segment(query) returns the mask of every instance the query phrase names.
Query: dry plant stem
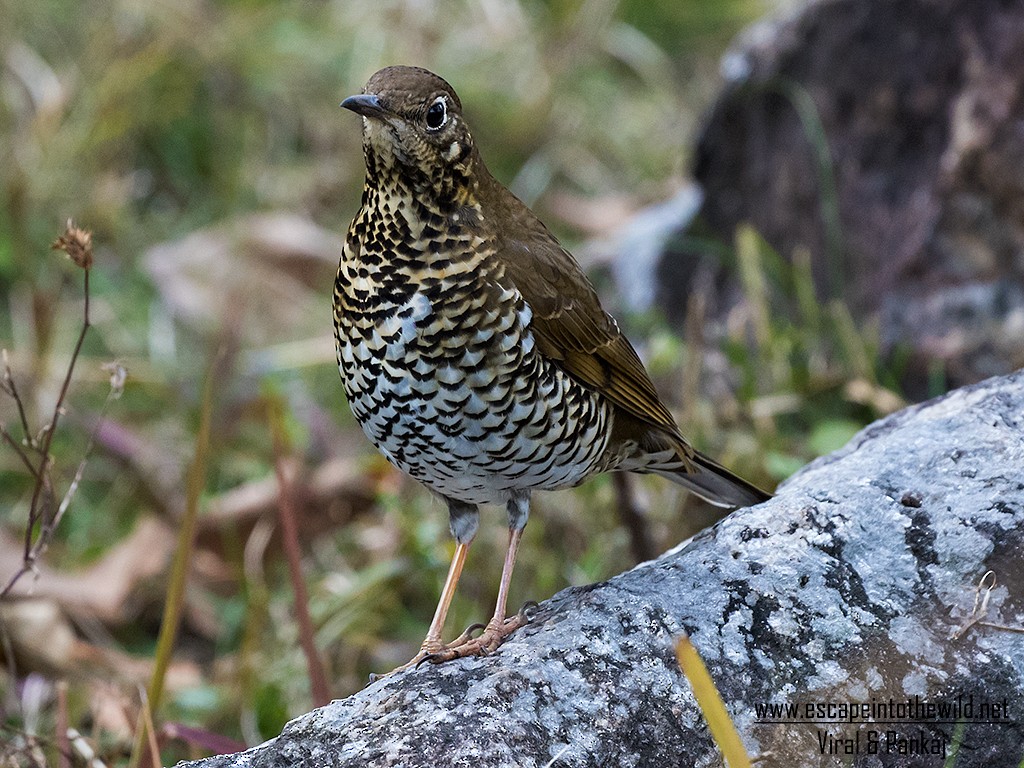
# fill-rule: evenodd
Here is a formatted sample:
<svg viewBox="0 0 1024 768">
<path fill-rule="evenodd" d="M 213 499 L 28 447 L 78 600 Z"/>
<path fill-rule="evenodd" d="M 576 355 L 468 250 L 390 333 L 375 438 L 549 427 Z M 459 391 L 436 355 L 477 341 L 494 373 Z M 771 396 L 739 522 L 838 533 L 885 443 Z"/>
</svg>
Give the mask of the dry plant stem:
<svg viewBox="0 0 1024 768">
<path fill-rule="evenodd" d="M 14 382 L 6 349 L 3 352 L 3 359 L 5 371 L 4 376 L 4 389 L 12 398 L 15 402 L 19 415 L 20 420 L 26 443 L 34 447 L 34 443 L 23 402 Z"/>
<path fill-rule="evenodd" d="M 31 476 L 36 477 L 37 473 L 36 467 L 32 464 L 27 454 L 22 447 L 9 433 L 3 425 L 0 425 L 0 435 L 15 452 L 26 467 Z"/>
<path fill-rule="evenodd" d="M 32 548 L 32 530 L 39 517 L 38 503 L 48 474 L 50 458 L 50 448 L 59 417 L 63 411 L 63 405 L 67 395 L 74 369 L 90 325 L 90 312 L 89 272 L 87 268 L 84 272 L 84 304 L 83 323 L 50 421 L 43 429 L 43 435 L 39 449 L 41 456 L 30 508 L 30 521 L 26 531 L 25 548 L 25 559 L 29 560 Z"/>
<path fill-rule="evenodd" d="M 90 433 L 83 456 L 77 468 L 74 476 L 59 506 L 50 528 L 56 529 L 67 510 L 80 484 L 86 465 L 95 445 L 97 433 L 104 421 L 112 401 L 120 397 L 123 386 L 123 380 L 120 385 L 116 383 L 116 379 L 112 379 L 111 386 L 97 419 Z"/>
<path fill-rule="evenodd" d="M 1024 634 L 1024 626 L 1014 626 L 981 621 L 977 622 L 977 626 L 980 626 L 1020 634 Z"/>
<path fill-rule="evenodd" d="M 108 412 L 111 402 L 119 397 L 123 386 L 123 380 L 119 383 L 112 378 L 111 387 L 91 432 L 87 444 L 73 478 L 55 514 L 43 525 L 32 549 L 31 558 L 23 561 L 23 566 L 11 579 L 0 594 L 1 600 L 22 576 L 34 568 L 34 563 L 44 554 L 53 535 L 67 511 L 80 484 L 85 469 L 94 447 L 98 430 L 103 423 Z M 17 445 L 18 452 L 23 458 L 33 475 L 37 472 Z M 2 435 L 10 441 L 9 435 L 4 431 Z M 119 371 L 123 372 L 119 365 Z"/>
<path fill-rule="evenodd" d="M 67 695 L 68 688 L 67 681 L 58 681 L 56 688 L 57 694 L 57 713 L 55 726 L 57 751 L 58 768 L 71 768 L 71 747 L 68 735 L 68 718 Z"/>
<path fill-rule="evenodd" d="M 1014 626 L 985 621 L 988 611 L 988 607 L 992 592 L 997 584 L 997 579 L 994 571 L 990 570 L 983 575 L 975 589 L 974 603 L 971 614 L 967 619 L 951 636 L 951 640 L 957 640 L 975 625 L 1014 633 L 1024 634 L 1024 626 Z"/>
<path fill-rule="evenodd" d="M 40 458 L 38 466 L 32 467 L 31 462 L 20 446 L 15 449 L 26 464 L 32 468 L 31 472 L 35 479 L 24 540 L 23 565 L 9 580 L 0 593 L 0 600 L 8 594 L 21 577 L 33 570 L 38 558 L 46 548 L 60 517 L 51 511 L 53 495 L 49 476 L 51 443 L 65 402 L 74 370 L 90 325 L 90 310 L 89 269 L 84 269 L 83 293 L 84 297 L 83 323 L 76 343 L 49 423 L 43 428 L 41 441 L 32 439 L 21 399 L 11 377 L 9 367 L 5 365 L 4 388 L 16 402 L 29 445 L 37 450 Z M 8 444 L 17 445 L 4 429 L 3 435 Z M 33 531 L 42 520 L 38 536 L 33 540 Z"/>
<path fill-rule="evenodd" d="M 118 385 L 112 380 L 111 388 L 100 411 L 99 416 L 91 432 L 82 457 L 71 482 L 54 515 L 44 522 L 32 550 L 31 560 L 25 560 L 22 568 L 0 595 L 0 599 L 12 588 L 19 577 L 32 569 L 34 565 L 45 552 L 53 535 L 67 511 L 81 482 L 86 466 L 94 448 L 97 430 L 103 422 L 109 409 L 111 402 L 119 397 L 123 385 Z"/>
<path fill-rule="evenodd" d="M 282 530 L 283 544 L 293 589 L 296 619 L 298 624 L 300 641 L 306 660 L 314 706 L 322 706 L 332 701 L 325 671 L 316 646 L 313 625 L 309 612 L 309 601 L 301 566 L 301 560 L 296 521 L 297 517 L 290 485 L 284 467 L 284 427 L 279 403 L 272 401 L 268 406 L 268 420 L 272 435 L 275 471 L 279 488 L 278 514 Z"/>
<path fill-rule="evenodd" d="M 152 710 L 146 697 L 145 692 L 140 689 L 140 695 L 142 699 L 142 713 L 144 718 L 145 728 L 148 738 L 147 745 L 152 768 L 161 768 L 161 763 L 156 731 L 154 723 Z"/>
</svg>

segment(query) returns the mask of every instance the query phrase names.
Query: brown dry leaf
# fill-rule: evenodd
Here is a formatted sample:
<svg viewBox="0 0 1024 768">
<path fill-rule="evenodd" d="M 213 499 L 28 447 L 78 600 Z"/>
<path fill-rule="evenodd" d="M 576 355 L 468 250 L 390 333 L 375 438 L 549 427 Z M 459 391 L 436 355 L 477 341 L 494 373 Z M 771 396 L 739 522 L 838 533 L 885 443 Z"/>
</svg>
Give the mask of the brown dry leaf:
<svg viewBox="0 0 1024 768">
<path fill-rule="evenodd" d="M 345 523 L 355 515 L 369 508 L 377 497 L 382 477 L 377 473 L 367 471 L 357 462 L 349 458 L 334 458 L 311 470 L 302 470 L 292 462 L 287 462 L 291 489 L 296 502 L 302 536 L 306 540 Z M 200 522 L 199 541 L 201 545 L 211 546 L 211 538 L 219 536 L 227 524 L 239 525 L 248 530 L 263 516 L 276 515 L 279 491 L 276 478 L 268 477 L 232 489 L 211 500 Z"/>
<path fill-rule="evenodd" d="M 71 669 L 76 638 L 72 627 L 57 604 L 53 600 L 37 597 L 18 599 L 6 599 L 0 603 L 0 623 L 6 636 L 5 643 L 0 644 L 0 659 L 10 667 L 9 660 L 5 658 L 5 647 L 9 644 L 14 656 L 15 667 L 21 677 L 30 672 L 38 672 L 51 677 L 63 676 Z"/>
<path fill-rule="evenodd" d="M 109 625 L 121 624 L 134 618 L 139 602 L 139 589 L 143 584 L 154 583 L 166 571 L 175 542 L 173 527 L 159 518 L 149 518 L 141 521 L 129 536 L 115 545 L 95 564 L 76 572 L 63 572 L 40 562 L 37 578 L 25 577 L 14 589 L 14 596 L 49 598 L 72 615 L 85 616 Z M 327 461 L 309 472 L 293 466 L 292 491 L 295 495 L 303 536 L 308 539 L 345 523 L 355 515 L 371 507 L 386 476 L 364 469 L 351 459 L 339 458 Z M 232 579 L 232 573 L 218 555 L 220 540 L 226 526 L 235 526 L 238 535 L 244 538 L 261 517 L 275 514 L 278 501 L 277 480 L 271 477 L 240 486 L 209 501 L 200 520 L 198 539 L 201 548 L 191 562 L 194 577 L 206 584 L 222 584 Z M 15 573 L 22 565 L 22 543 L 0 529 L 0 574 Z M 209 619 L 202 606 L 195 606 L 197 613 L 190 617 L 209 630 L 216 622 Z"/>
<path fill-rule="evenodd" d="M 115 624 L 124 622 L 127 599 L 141 581 L 154 578 L 165 570 L 174 544 L 173 532 L 165 523 L 152 519 L 142 521 L 130 536 L 116 545 L 96 564 L 80 572 L 68 573 L 54 570 L 42 562 L 38 567 L 38 578 L 25 577 L 15 587 L 12 594 L 24 596 L 29 594 L 52 598 L 69 611 L 90 616 L 104 623 Z M 0 573 L 13 573 L 21 566 L 22 544 L 0 530 Z"/>
<path fill-rule="evenodd" d="M 241 329 L 243 345 L 256 346 L 309 336 L 329 334 L 329 320 L 325 320 L 324 298 L 332 285 L 342 243 L 341 234 L 330 232 L 297 215 L 285 214 L 256 214 L 192 233 L 182 239 L 153 246 L 144 257 L 145 267 L 171 313 L 182 323 L 205 330 L 219 326 L 227 319 Z"/>
</svg>

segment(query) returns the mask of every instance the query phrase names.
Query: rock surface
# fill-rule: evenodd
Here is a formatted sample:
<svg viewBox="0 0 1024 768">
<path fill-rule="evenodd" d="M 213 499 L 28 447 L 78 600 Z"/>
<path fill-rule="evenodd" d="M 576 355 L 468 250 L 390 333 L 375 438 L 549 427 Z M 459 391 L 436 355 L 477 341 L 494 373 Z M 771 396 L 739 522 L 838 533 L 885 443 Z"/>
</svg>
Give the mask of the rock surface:
<svg viewBox="0 0 1024 768">
<path fill-rule="evenodd" d="M 1021 628 L 1024 619 L 1024 371 L 978 384 L 895 414 L 866 428 L 842 450 L 816 461 L 784 484 L 773 501 L 734 514 L 665 555 L 601 584 L 565 590 L 541 605 L 534 619 L 491 656 L 406 671 L 292 721 L 279 737 L 247 752 L 189 763 L 194 768 L 285 766 L 572 766 L 709 766 L 722 764 L 690 688 L 674 661 L 673 639 L 685 631 L 700 651 L 750 753 L 766 755 L 764 766 L 942 766 L 942 756 L 898 753 L 939 743 L 951 750 L 955 723 L 921 724 L 895 712 L 872 718 L 892 724 L 826 723 L 772 724 L 768 720 L 804 719 L 806 703 L 860 704 L 973 702 L 973 715 L 1008 722 L 966 721 L 959 733 L 956 768 L 1018 766 L 1024 754 L 1024 635 L 979 623 L 952 639 L 971 614 L 976 586 L 989 571 L 985 622 Z M 800 703 L 799 717 L 757 711 L 768 703 Z M 835 757 L 826 750 L 843 747 L 859 734 L 859 755 Z M 873 732 L 897 734 L 880 742 L 882 754 L 867 754 Z M 811 719 L 834 719 L 828 710 Z"/>
<path fill-rule="evenodd" d="M 738 224 L 751 223 L 785 259 L 801 248 L 809 251 L 820 298 L 842 297 L 862 319 L 878 319 L 886 348 L 911 352 L 907 384 L 923 394 L 925 380 L 939 369 L 953 386 L 1011 372 L 1024 364 L 1024 155 L 1024 4 L 991 0 L 821 0 L 808 3 L 796 14 L 752 27 L 723 62 L 728 83 L 708 115 L 695 152 L 694 175 L 705 195 L 699 218 L 661 261 L 661 304 L 681 323 L 696 264 L 709 250 L 684 245 L 709 233 L 732 245 Z"/>
</svg>

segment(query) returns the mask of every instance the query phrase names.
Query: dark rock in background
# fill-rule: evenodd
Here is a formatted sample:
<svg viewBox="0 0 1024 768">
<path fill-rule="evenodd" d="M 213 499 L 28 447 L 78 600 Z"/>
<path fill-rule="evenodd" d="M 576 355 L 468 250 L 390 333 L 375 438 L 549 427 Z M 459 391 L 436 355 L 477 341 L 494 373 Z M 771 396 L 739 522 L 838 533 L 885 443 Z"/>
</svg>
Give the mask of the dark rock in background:
<svg viewBox="0 0 1024 768">
<path fill-rule="evenodd" d="M 705 194 L 700 215 L 684 235 L 710 234 L 730 244 L 738 224 L 751 223 L 786 259 L 798 248 L 808 248 L 820 298 L 845 298 L 860 319 L 879 317 L 884 346 L 911 351 L 909 390 L 937 362 L 952 386 L 1016 370 L 1024 360 L 1024 4 L 987 0 L 832 0 L 811 3 L 789 19 L 754 26 L 723 64 L 729 83 L 708 115 L 695 155 L 694 173 Z M 701 249 L 671 244 L 660 266 L 660 303 L 680 322 Z"/>
<path fill-rule="evenodd" d="M 900 739 L 938 739 L 950 750 L 957 719 L 962 719 L 956 768 L 1018 767 L 1024 752 L 1024 506 L 1024 372 L 975 385 L 875 422 L 838 452 L 814 462 L 781 486 L 776 499 L 738 512 L 661 557 L 601 584 L 565 590 L 540 606 L 534 619 L 491 656 L 408 670 L 292 721 L 279 737 L 247 752 L 189 763 L 194 768 L 286 766 L 582 768 L 593 766 L 709 766 L 722 764 L 692 693 L 673 656 L 673 638 L 687 632 L 704 659 L 749 751 L 763 755 L 767 766 L 942 766 L 942 756 L 900 755 Z M 904 704 L 917 698 L 926 703 L 973 702 L 973 714 L 921 723 L 914 712 L 870 717 L 885 724 L 816 723 L 778 724 L 767 720 L 804 719 L 756 712 L 767 703 L 832 704 Z M 859 732 L 864 751 L 852 757 L 822 753 L 821 737 L 856 739 Z M 891 731 L 893 752 L 868 754 L 871 735 Z M 984 622 L 966 629 L 983 576 Z M 843 719 L 841 713 L 813 710 L 811 721 Z M 982 715 L 981 705 L 998 707 L 999 717 Z"/>
</svg>

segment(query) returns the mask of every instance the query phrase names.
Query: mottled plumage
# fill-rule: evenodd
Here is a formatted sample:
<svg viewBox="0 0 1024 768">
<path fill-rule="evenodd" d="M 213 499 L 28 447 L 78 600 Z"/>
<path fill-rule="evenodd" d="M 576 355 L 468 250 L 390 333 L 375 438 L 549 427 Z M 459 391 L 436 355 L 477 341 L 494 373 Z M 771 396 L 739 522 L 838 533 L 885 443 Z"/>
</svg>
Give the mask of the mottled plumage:
<svg viewBox="0 0 1024 768">
<path fill-rule="evenodd" d="M 491 176 L 478 153 L 454 91 L 442 78 L 417 67 L 389 67 L 373 75 L 362 93 L 342 103 L 363 117 L 363 145 L 367 170 L 361 208 L 350 226 L 335 285 L 334 311 L 339 367 L 351 408 L 370 440 L 396 465 L 446 499 L 458 547 L 446 589 L 420 656 L 443 658 L 492 650 L 522 619 L 504 619 L 504 602 L 520 535 L 527 518 L 531 491 L 571 487 L 598 473 L 615 470 L 661 473 L 718 505 L 738 506 L 762 502 L 768 496 L 692 449 L 681 436 L 632 346 L 600 305 L 594 289 L 574 259 L 523 203 Z M 506 504 L 509 513 L 510 545 L 496 612 L 482 638 L 463 637 L 447 648 L 440 643 L 441 626 L 469 543 L 477 530 L 477 504 Z"/>
</svg>

